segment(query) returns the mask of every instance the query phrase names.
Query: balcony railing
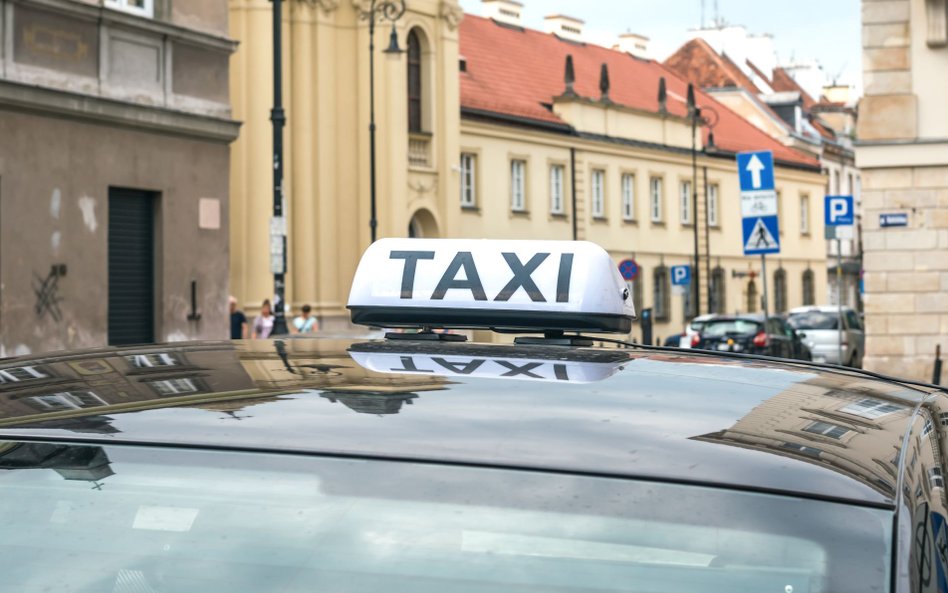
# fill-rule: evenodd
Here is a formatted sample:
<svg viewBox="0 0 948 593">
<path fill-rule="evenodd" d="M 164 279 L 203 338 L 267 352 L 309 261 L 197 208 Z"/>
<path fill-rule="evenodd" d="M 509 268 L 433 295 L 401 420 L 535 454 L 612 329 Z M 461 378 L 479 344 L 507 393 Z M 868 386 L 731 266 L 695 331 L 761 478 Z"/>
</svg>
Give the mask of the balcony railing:
<svg viewBox="0 0 948 593">
<path fill-rule="evenodd" d="M 409 166 L 414 167 L 422 167 L 427 168 L 431 166 L 431 135 L 422 133 L 409 133 L 408 156 Z"/>
</svg>

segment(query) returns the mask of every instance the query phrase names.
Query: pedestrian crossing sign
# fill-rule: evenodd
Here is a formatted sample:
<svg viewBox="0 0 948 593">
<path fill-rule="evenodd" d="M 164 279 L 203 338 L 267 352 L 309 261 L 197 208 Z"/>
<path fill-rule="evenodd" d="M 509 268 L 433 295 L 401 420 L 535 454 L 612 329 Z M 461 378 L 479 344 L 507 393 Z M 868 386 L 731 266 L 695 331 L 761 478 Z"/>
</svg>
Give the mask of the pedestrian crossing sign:
<svg viewBox="0 0 948 593">
<path fill-rule="evenodd" d="M 745 255 L 771 254 L 780 252 L 778 219 L 776 215 L 770 216 L 751 217 L 743 218 L 743 247 Z"/>
</svg>

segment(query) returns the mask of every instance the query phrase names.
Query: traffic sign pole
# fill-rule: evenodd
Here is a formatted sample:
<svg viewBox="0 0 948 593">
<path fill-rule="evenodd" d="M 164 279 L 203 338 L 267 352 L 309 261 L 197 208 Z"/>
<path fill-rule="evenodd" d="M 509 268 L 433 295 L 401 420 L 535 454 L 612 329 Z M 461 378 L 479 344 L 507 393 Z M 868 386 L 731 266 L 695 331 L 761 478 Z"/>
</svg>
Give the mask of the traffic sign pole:
<svg viewBox="0 0 948 593">
<path fill-rule="evenodd" d="M 761 253 L 763 290 L 762 295 L 762 306 L 764 314 L 764 331 L 766 331 L 766 321 L 769 316 L 768 295 L 768 287 L 766 267 L 766 255 Z"/>
<path fill-rule="evenodd" d="M 841 302 L 841 281 L 842 277 L 841 268 L 841 241 L 838 237 L 836 240 L 837 254 L 836 287 L 836 296 L 838 311 L 838 363 L 841 367 L 844 363 L 842 358 L 843 326 L 843 320 Z"/>
</svg>

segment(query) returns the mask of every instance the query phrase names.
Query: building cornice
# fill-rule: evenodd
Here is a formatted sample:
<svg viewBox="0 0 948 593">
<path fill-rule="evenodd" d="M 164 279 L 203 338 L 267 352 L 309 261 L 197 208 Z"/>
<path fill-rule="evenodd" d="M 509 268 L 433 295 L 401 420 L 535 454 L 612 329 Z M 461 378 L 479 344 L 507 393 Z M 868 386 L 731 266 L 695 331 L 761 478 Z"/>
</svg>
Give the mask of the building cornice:
<svg viewBox="0 0 948 593">
<path fill-rule="evenodd" d="M 904 167 L 948 166 L 948 138 L 935 138 L 906 141 L 856 141 L 855 146 L 855 158 L 857 168 L 872 169 Z"/>
<path fill-rule="evenodd" d="M 31 8 L 41 8 L 89 21 L 120 25 L 132 29 L 152 32 L 203 47 L 214 48 L 231 54 L 239 44 L 230 38 L 196 29 L 187 28 L 164 21 L 137 16 L 101 6 L 73 0 L 8 0 L 14 4 L 18 4 Z"/>
<path fill-rule="evenodd" d="M 94 122 L 227 144 L 237 138 L 241 124 L 235 120 L 205 116 L 103 98 L 36 87 L 0 80 L 0 108 Z"/>
</svg>

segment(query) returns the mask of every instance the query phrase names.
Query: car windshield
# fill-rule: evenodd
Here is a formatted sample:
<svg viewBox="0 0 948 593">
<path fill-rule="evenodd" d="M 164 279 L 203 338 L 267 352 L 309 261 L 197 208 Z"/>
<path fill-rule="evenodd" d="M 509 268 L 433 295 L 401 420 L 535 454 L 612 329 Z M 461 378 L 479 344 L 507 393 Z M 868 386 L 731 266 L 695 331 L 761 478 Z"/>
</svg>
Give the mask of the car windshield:
<svg viewBox="0 0 948 593">
<path fill-rule="evenodd" d="M 801 330 L 834 330 L 838 328 L 838 315 L 833 313 L 814 311 L 809 312 L 793 313 L 788 317 L 787 321 L 794 329 Z"/>
<path fill-rule="evenodd" d="M 3 591 L 55 591 L 59 593 L 271 593 L 308 593 L 324 591 L 407 593 L 484 592 L 513 593 L 601 591 L 682 592 L 784 591 L 841 593 L 883 589 L 889 581 L 885 570 L 865 570 L 889 565 L 892 520 L 890 511 L 761 493 L 645 481 L 438 464 L 217 451 L 0 443 L 0 543 Z"/>
<path fill-rule="evenodd" d="M 728 335 L 737 335 L 754 334 L 760 331 L 761 324 L 752 320 L 734 319 L 729 320 L 716 320 L 707 322 L 701 331 L 702 335 L 708 337 L 716 337 Z"/>
</svg>

